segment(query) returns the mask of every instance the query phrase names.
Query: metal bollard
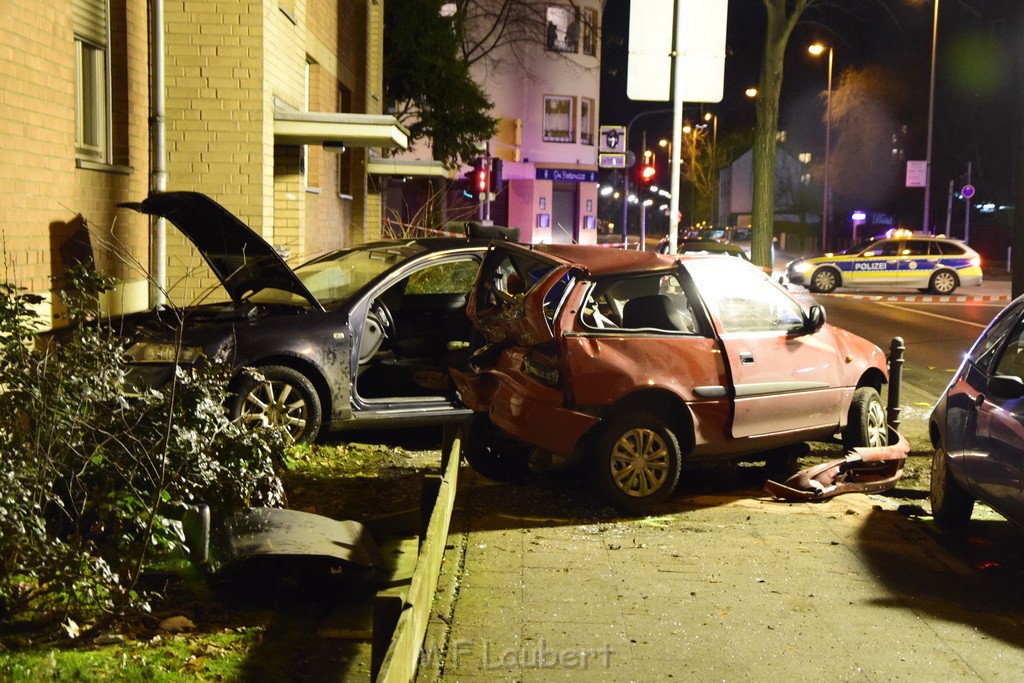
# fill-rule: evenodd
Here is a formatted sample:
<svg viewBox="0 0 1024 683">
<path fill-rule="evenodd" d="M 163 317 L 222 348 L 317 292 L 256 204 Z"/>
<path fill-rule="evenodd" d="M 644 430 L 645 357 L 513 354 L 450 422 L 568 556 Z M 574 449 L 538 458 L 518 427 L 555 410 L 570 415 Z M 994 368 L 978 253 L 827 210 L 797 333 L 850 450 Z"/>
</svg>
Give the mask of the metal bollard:
<svg viewBox="0 0 1024 683">
<path fill-rule="evenodd" d="M 898 430 L 900 422 L 899 416 L 900 412 L 900 390 L 902 378 L 902 370 L 904 362 L 905 349 L 904 340 L 900 337 L 891 338 L 888 360 L 889 370 L 889 379 L 887 407 L 887 421 L 892 430 Z"/>
</svg>

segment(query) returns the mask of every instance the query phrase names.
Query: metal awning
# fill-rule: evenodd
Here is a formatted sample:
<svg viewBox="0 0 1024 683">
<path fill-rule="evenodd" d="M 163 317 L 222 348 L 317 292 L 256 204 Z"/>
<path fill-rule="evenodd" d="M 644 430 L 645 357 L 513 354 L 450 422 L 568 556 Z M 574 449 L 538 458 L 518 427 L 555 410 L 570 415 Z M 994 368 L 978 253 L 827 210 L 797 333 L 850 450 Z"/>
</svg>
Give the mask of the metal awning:
<svg viewBox="0 0 1024 683">
<path fill-rule="evenodd" d="M 367 172 L 372 175 L 408 176 L 413 177 L 432 177 L 449 178 L 451 173 L 442 162 L 433 160 L 423 160 L 388 158 L 373 157 L 368 161 Z"/>
<path fill-rule="evenodd" d="M 309 144 L 342 143 L 349 147 L 374 147 L 407 149 L 409 144 L 409 132 L 394 116 L 345 113 L 306 112 L 275 107 L 274 114 L 274 144 Z"/>
</svg>

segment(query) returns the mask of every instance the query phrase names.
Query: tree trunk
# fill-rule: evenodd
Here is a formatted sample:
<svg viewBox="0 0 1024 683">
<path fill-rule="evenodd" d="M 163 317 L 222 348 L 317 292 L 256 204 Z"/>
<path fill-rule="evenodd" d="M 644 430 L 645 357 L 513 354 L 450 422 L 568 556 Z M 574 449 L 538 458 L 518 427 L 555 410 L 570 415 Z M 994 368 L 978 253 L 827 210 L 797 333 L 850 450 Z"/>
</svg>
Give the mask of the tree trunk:
<svg viewBox="0 0 1024 683">
<path fill-rule="evenodd" d="M 766 34 L 756 106 L 756 121 L 753 150 L 752 244 L 751 249 L 752 260 L 758 265 L 771 267 L 771 244 L 774 234 L 775 196 L 775 167 L 780 95 L 783 78 L 784 53 L 794 25 L 807 6 L 815 0 L 796 0 L 792 10 L 787 14 L 787 0 L 764 0 L 767 11 Z"/>
</svg>

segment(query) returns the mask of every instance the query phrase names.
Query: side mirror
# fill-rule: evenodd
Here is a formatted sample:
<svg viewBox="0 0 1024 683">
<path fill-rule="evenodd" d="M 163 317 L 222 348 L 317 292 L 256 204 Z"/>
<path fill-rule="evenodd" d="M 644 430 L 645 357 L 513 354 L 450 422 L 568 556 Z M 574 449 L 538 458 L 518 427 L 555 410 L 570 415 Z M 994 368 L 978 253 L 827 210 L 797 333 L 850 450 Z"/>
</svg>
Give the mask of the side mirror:
<svg viewBox="0 0 1024 683">
<path fill-rule="evenodd" d="M 804 330 L 808 333 L 812 333 L 822 328 L 826 321 L 826 315 L 824 307 L 819 304 L 813 304 L 810 308 L 806 316 Z"/>
<path fill-rule="evenodd" d="M 996 375 L 991 377 L 988 384 L 989 391 L 994 397 L 1005 399 L 1014 399 L 1024 397 L 1024 381 L 1021 377 L 1006 375 Z"/>
</svg>

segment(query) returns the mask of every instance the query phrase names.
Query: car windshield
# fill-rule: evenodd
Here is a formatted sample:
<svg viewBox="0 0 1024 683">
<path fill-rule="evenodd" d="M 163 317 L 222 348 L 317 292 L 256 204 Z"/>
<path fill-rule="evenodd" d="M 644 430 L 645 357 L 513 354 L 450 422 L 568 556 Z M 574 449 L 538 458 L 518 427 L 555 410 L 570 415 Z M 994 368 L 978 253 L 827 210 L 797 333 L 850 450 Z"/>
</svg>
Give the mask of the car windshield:
<svg viewBox="0 0 1024 683">
<path fill-rule="evenodd" d="M 837 254 L 848 255 L 854 255 L 859 254 L 867 250 L 869 246 L 879 241 L 877 238 L 873 238 L 858 243 L 851 246 L 846 249 L 836 252 Z"/>
<path fill-rule="evenodd" d="M 353 249 L 334 252 L 299 266 L 294 271 L 296 276 L 325 309 L 329 309 L 348 299 L 356 292 L 376 278 L 422 251 L 422 247 L 413 243 L 389 245 L 369 245 Z M 263 304 L 281 304 L 302 305 L 306 303 L 304 299 L 293 293 L 277 289 L 263 289 L 249 297 L 250 301 Z"/>
</svg>

